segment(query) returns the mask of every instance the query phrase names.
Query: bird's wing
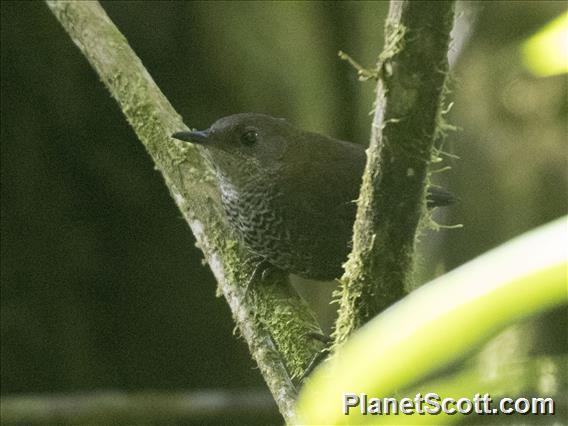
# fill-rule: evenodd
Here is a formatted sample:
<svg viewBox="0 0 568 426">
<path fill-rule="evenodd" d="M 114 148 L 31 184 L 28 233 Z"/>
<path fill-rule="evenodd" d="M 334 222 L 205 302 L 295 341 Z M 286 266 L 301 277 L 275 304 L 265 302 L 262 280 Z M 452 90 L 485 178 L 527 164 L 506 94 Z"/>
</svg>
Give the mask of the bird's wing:
<svg viewBox="0 0 568 426">
<path fill-rule="evenodd" d="M 294 167 L 287 173 L 283 173 L 284 186 L 293 190 L 285 192 L 286 201 L 297 216 L 296 221 L 302 223 L 306 233 L 321 232 L 323 223 L 328 232 L 350 233 L 355 219 L 356 207 L 355 201 L 359 194 L 361 179 L 365 163 L 364 147 L 348 142 L 344 142 L 321 136 L 318 140 L 312 139 L 313 145 L 304 158 L 297 158 L 291 162 Z"/>
</svg>

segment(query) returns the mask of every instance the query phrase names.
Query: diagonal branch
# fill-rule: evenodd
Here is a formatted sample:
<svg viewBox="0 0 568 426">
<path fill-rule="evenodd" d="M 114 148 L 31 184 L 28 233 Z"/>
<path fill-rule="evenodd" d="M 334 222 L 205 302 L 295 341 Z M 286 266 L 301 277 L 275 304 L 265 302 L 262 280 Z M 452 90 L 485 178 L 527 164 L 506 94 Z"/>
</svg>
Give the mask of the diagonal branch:
<svg viewBox="0 0 568 426">
<path fill-rule="evenodd" d="M 297 392 L 292 380 L 303 373 L 316 353 L 321 349 L 322 344 L 310 336 L 322 333 L 308 307 L 292 288 L 287 280 L 280 277 L 268 282 L 253 282 L 249 294 L 245 293 L 245 283 L 252 272 L 253 266 L 226 224 L 219 206 L 218 195 L 213 176 L 195 149 L 170 138 L 172 132 L 186 129 L 182 120 L 156 85 L 137 56 L 97 2 L 69 2 L 49 0 L 47 4 L 119 104 L 126 118 L 153 159 L 156 167 L 162 174 L 173 197 L 191 228 L 218 282 L 219 291 L 226 298 L 238 327 L 261 371 L 285 419 L 293 422 L 293 405 Z"/>
<path fill-rule="evenodd" d="M 416 234 L 421 218 L 425 211 L 425 191 L 428 169 L 439 124 L 441 103 L 448 69 L 447 54 L 453 18 L 453 1 L 430 2 L 400 1 L 392 0 L 385 30 L 385 48 L 379 59 L 379 79 L 371 139 L 354 228 L 353 250 L 347 263 L 342 281 L 339 314 L 334 333 L 335 345 L 340 345 L 350 333 L 402 297 L 412 276 Z"/>
</svg>

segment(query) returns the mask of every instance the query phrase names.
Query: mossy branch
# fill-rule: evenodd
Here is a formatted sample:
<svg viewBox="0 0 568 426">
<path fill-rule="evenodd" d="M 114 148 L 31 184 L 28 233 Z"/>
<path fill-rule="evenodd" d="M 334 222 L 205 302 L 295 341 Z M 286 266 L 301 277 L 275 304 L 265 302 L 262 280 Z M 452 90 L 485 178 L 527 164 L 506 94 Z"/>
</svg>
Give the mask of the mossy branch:
<svg viewBox="0 0 568 426">
<path fill-rule="evenodd" d="M 439 125 L 441 105 L 448 68 L 447 56 L 453 19 L 453 1 L 430 2 L 392 1 L 385 29 L 385 48 L 379 58 L 379 78 L 371 139 L 354 228 L 353 250 L 345 267 L 345 273 L 341 280 L 342 284 L 339 313 L 334 334 L 334 346 L 338 346 L 357 328 L 402 297 L 412 277 L 416 235 L 422 215 L 426 212 L 425 199 L 428 170 Z"/>
<path fill-rule="evenodd" d="M 165 180 L 167 186 L 193 232 L 218 282 L 219 289 L 229 304 L 238 327 L 261 371 L 285 419 L 293 422 L 293 405 L 297 392 L 292 380 L 302 374 L 314 356 L 321 348 L 321 343 L 309 336 L 321 331 L 310 310 L 284 277 L 277 277 L 268 282 L 252 282 L 248 296 L 244 287 L 254 268 L 248 254 L 244 252 L 227 226 L 219 206 L 218 194 L 213 175 L 195 149 L 170 137 L 173 132 L 186 129 L 180 117 L 159 89 L 124 37 L 113 24 L 98 2 L 79 2 L 47 1 L 48 6 L 92 66 L 120 106 L 126 118 L 146 148 Z"/>
</svg>

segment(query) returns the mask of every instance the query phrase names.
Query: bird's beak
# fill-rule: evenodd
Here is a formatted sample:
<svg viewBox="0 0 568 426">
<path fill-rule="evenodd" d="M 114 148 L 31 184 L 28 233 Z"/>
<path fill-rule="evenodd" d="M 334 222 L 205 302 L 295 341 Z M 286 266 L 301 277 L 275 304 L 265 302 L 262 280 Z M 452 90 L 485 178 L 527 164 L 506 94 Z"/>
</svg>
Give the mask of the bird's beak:
<svg viewBox="0 0 568 426">
<path fill-rule="evenodd" d="M 208 143 L 209 137 L 209 129 L 202 131 L 183 131 L 172 134 L 172 137 L 179 140 L 195 144 L 204 145 Z"/>
</svg>

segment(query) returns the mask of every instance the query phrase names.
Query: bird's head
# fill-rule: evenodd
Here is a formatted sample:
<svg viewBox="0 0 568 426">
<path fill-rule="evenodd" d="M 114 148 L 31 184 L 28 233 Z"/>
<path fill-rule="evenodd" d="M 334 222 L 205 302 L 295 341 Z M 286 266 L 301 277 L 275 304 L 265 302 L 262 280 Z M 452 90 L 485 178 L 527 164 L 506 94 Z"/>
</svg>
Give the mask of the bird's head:
<svg viewBox="0 0 568 426">
<path fill-rule="evenodd" d="M 200 147 L 220 178 L 225 179 L 237 186 L 240 179 L 261 178 L 267 174 L 278 172 L 282 166 L 288 149 L 295 139 L 297 130 L 285 120 L 258 113 L 243 113 L 225 117 L 218 120 L 208 129 L 201 131 L 184 131 L 174 133 L 171 137 L 194 144 Z"/>
</svg>

